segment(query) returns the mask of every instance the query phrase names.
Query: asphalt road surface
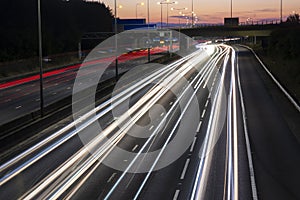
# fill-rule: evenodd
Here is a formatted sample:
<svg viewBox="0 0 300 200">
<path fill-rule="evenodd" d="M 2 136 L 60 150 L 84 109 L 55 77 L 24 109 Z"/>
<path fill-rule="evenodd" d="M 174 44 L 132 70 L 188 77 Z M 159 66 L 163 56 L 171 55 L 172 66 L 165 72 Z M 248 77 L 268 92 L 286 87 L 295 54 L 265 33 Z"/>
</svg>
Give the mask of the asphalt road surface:
<svg viewBox="0 0 300 200">
<path fill-rule="evenodd" d="M 39 79 L 34 79 L 35 75 L 31 81 L 29 78 L 24 78 L 24 83 L 22 80 L 14 81 L 11 83 L 0 84 L 0 108 L 1 112 L 0 119 L 0 125 L 2 125 L 34 111 L 39 110 L 40 106 L 40 100 Z M 53 72 L 45 73 L 50 75 L 45 76 L 43 83 L 44 95 L 44 106 L 47 106 L 72 95 L 72 91 L 74 83 L 79 66 L 70 66 L 68 70 L 53 70 L 56 71 L 61 71 L 63 72 L 50 74 Z M 112 63 L 112 66 L 108 68 L 101 81 L 104 81 L 115 76 L 115 70 L 113 65 L 113 59 L 106 58 L 104 59 L 100 59 L 93 61 L 88 61 L 82 64 L 86 70 L 86 74 L 90 74 L 94 73 L 101 68 L 106 67 Z M 119 73 L 122 73 L 134 66 L 146 63 L 148 58 L 139 56 L 135 56 L 132 52 L 129 57 L 124 55 L 119 64 Z M 162 50 L 153 50 L 153 53 L 157 53 Z M 156 58 L 158 57 L 152 54 L 152 59 Z M 89 80 L 92 81 L 97 81 L 93 80 Z"/>
<path fill-rule="evenodd" d="M 282 93 L 275 91 L 279 90 L 275 84 L 267 82 L 269 78 L 258 61 L 248 49 L 242 47 L 238 47 L 238 56 L 242 90 L 243 90 L 250 142 L 251 143 L 257 186 L 258 196 L 262 199 L 300 199 L 299 183 L 300 177 L 300 147 L 299 142 L 296 137 L 300 130 L 291 127 L 289 124 L 298 123 L 300 118 L 299 113 L 295 108 L 292 110 L 286 107 L 287 98 L 281 99 Z M 288 119 L 285 116 L 287 112 L 292 113 L 293 117 Z"/>
<path fill-rule="evenodd" d="M 300 148 L 295 134 L 297 128 L 291 126 L 292 122 L 287 123 L 284 110 L 278 102 L 285 101 L 284 105 L 290 104 L 286 98 L 277 101 L 270 91 L 269 87 L 277 87 L 268 77 L 253 54 L 247 49 L 241 46 L 209 45 L 167 66 L 161 66 L 138 76 L 125 77 L 119 89 L 110 100 L 98 106 L 90 112 L 80 114 L 73 124 L 68 125 L 21 154 L 0 166 L 0 198 L 11 199 L 56 199 L 60 198 L 81 199 L 228 199 L 300 199 L 298 187 L 300 163 Z M 298 111 L 288 109 L 295 117 L 288 119 L 297 121 L 300 117 Z"/>
</svg>

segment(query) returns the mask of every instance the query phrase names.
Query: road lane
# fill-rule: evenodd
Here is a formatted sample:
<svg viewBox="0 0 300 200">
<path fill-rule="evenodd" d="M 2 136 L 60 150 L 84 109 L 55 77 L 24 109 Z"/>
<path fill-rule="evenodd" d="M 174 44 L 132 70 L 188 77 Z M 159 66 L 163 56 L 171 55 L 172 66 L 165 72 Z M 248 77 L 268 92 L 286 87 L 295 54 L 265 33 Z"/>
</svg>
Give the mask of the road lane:
<svg viewBox="0 0 300 200">
<path fill-rule="evenodd" d="M 31 184 L 27 184 L 29 185 L 25 184 L 28 185 L 26 187 L 30 187 Z M 25 188 L 23 189 L 27 190 Z M 35 179 L 34 181 L 36 181 Z M 160 115 L 161 115 L 161 114 L 160 113 Z M 163 115 L 162 114 L 162 116 L 163 116 Z M 132 148 L 133 148 L 133 147 L 132 146 Z M 55 167 L 55 166 L 54 165 L 54 167 Z"/>
<path fill-rule="evenodd" d="M 42 197 L 53 198 L 64 197 L 76 199 L 111 199 L 193 199 L 197 197 L 205 199 L 230 199 L 239 197 L 239 199 L 256 199 L 256 184 L 258 198 L 265 199 L 278 199 L 283 198 L 298 199 L 297 182 L 299 178 L 299 145 L 269 94 L 261 77 L 257 60 L 248 50 L 241 47 L 231 48 L 225 45 L 215 45 L 216 52 L 210 59 L 202 60 L 191 57 L 179 65 L 160 77 L 167 82 L 166 88 L 173 88 L 172 92 L 155 84 L 145 85 L 135 92 L 130 94 L 129 107 L 129 114 L 133 120 L 125 120 L 121 115 L 113 119 L 112 113 L 107 113 L 99 119 L 110 131 L 104 131 L 110 142 L 103 142 L 89 138 L 95 143 L 96 157 L 91 157 L 88 152 L 77 145 L 76 149 L 72 148 L 72 141 L 65 147 L 72 157 L 62 165 L 58 166 L 66 157 L 61 158 L 47 173 L 51 172 L 46 180 L 43 173 L 26 187 L 25 192 L 34 185 L 42 190 L 33 189 L 22 197 Z M 164 159 L 164 148 L 174 139 L 177 126 L 185 110 L 178 106 L 178 98 L 183 99 L 185 109 L 189 105 L 191 93 L 188 93 L 181 79 L 177 77 L 181 72 L 196 91 L 196 96 L 200 107 L 199 120 L 195 121 L 196 117 L 188 117 L 190 123 L 196 125 L 186 137 L 192 136 L 190 143 L 185 149 L 184 153 L 173 163 L 159 170 L 154 170 L 157 164 Z M 127 169 L 121 171 L 106 166 L 101 162 L 105 159 L 110 159 Z M 144 159 L 141 153 L 152 152 L 160 148 L 162 153 L 151 159 Z M 24 175 L 28 181 L 32 168 L 39 169 L 38 165 L 33 165 L 16 179 L 12 179 L 13 183 Z M 134 152 L 135 156 L 129 157 L 113 152 L 117 147 L 129 152 Z M 45 156 L 47 161 L 41 162 L 47 165 L 56 155 L 51 154 Z M 133 124 L 137 124 L 147 127 L 143 133 Z M 148 172 L 138 172 L 139 168 L 147 165 Z M 117 106 L 121 111 L 126 107 L 126 103 L 121 103 Z M 193 60 L 202 64 L 192 67 Z M 166 123 L 165 128 L 159 129 L 162 123 Z M 132 82 L 133 88 L 137 86 L 138 82 Z M 192 114 L 195 110 L 189 110 L 186 114 Z M 155 112 L 151 113 L 151 107 L 155 107 Z M 134 137 L 142 134 L 146 138 Z M 93 127 L 87 127 L 87 130 L 93 131 Z M 114 127 L 118 122 L 121 127 Z M 253 169 L 250 160 L 255 164 Z M 158 109 L 155 104 L 162 105 Z M 74 163 L 68 162 L 74 158 Z"/>
<path fill-rule="evenodd" d="M 9 85 L 9 87 L 4 87 L 4 83 L 2 88 L 0 88 L 0 92 L 2 97 L 0 100 L 0 108 L 1 112 L 6 114 L 0 115 L 0 125 L 7 123 L 17 118 L 25 115 L 34 111 L 38 110 L 40 105 L 39 86 L 39 80 L 37 79 L 29 80 L 25 79 L 25 81 L 18 83 Z M 56 70 L 59 72 L 53 74 L 49 73 L 44 79 L 44 99 L 45 106 L 52 104 L 58 101 L 71 95 L 74 82 L 76 77 L 76 73 L 80 66 L 79 64 L 75 66 L 67 67 L 66 70 Z M 119 73 L 122 73 L 130 69 L 134 66 L 146 63 L 148 58 L 141 56 L 145 54 L 137 54 L 139 55 L 126 56 L 122 56 L 125 58 L 122 58 L 119 67 Z M 88 61 L 82 64 L 87 75 L 94 73 L 97 68 L 102 66 L 105 67 L 113 61 L 109 59 L 107 60 L 110 62 Z M 114 68 L 110 66 L 103 78 L 102 76 L 103 81 L 109 78 L 114 77 Z M 152 55 L 153 59 L 162 56 L 160 55 Z M 157 50 L 152 53 L 158 53 L 163 50 Z"/>
<path fill-rule="evenodd" d="M 242 47 L 238 47 L 238 56 L 242 89 L 244 96 L 245 105 L 250 141 L 252 149 L 255 174 L 257 181 L 257 187 L 258 197 L 262 199 L 300 199 L 299 185 L 300 175 L 300 146 L 295 136 L 289 127 L 281 110 L 280 105 L 274 96 L 270 95 L 270 93 L 267 89 L 265 79 L 261 73 L 266 73 L 261 71 L 262 67 L 258 61 L 248 49 Z"/>
</svg>

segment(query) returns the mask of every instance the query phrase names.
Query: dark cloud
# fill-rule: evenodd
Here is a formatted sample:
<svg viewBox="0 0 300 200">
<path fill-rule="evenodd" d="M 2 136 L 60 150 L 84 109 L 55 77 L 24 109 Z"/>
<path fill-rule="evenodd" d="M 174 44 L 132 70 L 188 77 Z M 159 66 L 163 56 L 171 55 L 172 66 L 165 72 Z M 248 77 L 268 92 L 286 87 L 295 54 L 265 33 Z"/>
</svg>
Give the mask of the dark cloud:
<svg viewBox="0 0 300 200">
<path fill-rule="evenodd" d="M 277 9 L 265 8 L 267 9 L 259 9 L 252 11 L 255 12 L 276 12 L 279 10 Z"/>
</svg>

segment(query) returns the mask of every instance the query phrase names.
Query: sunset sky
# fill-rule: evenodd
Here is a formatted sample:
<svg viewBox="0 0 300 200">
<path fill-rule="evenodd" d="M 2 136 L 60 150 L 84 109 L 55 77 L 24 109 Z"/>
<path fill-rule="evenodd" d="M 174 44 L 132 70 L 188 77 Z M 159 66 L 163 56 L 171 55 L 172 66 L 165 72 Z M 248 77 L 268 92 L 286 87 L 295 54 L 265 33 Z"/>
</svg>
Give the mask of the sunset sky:
<svg viewBox="0 0 300 200">
<path fill-rule="evenodd" d="M 251 18 L 255 21 L 263 19 L 280 19 L 280 0 L 233 0 L 233 17 L 240 17 L 240 22 L 244 22 L 247 18 Z M 199 17 L 200 23 L 222 23 L 224 17 L 230 17 L 230 0 L 194 0 L 194 11 L 197 15 Z M 146 6 L 138 6 L 138 18 L 146 18 L 147 14 L 147 0 L 117 0 L 117 5 L 122 5 L 122 9 L 118 9 L 118 17 L 123 18 L 135 18 L 136 8 L 136 3 L 144 2 Z M 284 18 L 293 12 L 300 13 L 300 0 L 283 0 L 283 16 Z M 160 0 L 150 0 L 150 22 L 160 22 L 160 5 L 156 4 Z M 176 5 L 169 5 L 169 9 L 172 7 L 177 8 L 183 8 L 187 6 L 188 10 L 183 12 L 191 12 L 192 0 L 177 0 L 178 4 Z M 178 16 L 178 11 L 173 11 L 169 10 L 169 19 L 169 23 L 177 23 L 179 19 L 171 16 Z M 103 0 L 107 4 L 112 8 L 114 8 L 114 0 Z M 167 6 L 163 4 L 163 21 L 166 22 L 166 13 Z"/>
</svg>

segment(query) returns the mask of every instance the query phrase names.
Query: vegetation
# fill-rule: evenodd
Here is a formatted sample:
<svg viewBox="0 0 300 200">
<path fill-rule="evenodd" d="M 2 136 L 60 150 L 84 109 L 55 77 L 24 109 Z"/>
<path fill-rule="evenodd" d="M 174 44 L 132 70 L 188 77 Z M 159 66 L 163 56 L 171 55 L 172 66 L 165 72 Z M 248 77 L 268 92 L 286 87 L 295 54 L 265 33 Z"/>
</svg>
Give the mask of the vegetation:
<svg viewBox="0 0 300 200">
<path fill-rule="evenodd" d="M 289 15 L 287 19 L 286 23 L 293 24 L 299 24 L 300 22 L 300 18 L 298 13 L 294 13 L 296 14 Z"/>
<path fill-rule="evenodd" d="M 43 51 L 44 56 L 65 52 L 76 51 L 80 40 L 83 33 L 88 32 L 108 32 L 112 31 L 112 23 L 113 17 L 110 8 L 103 3 L 91 2 L 85 2 L 82 0 L 41 0 L 43 44 Z M 0 0 L 0 18 L 2 19 L 0 37 L 0 62 L 4 62 L 13 60 L 17 60 L 25 58 L 33 57 L 37 55 L 38 42 L 37 19 L 37 0 Z"/>
<path fill-rule="evenodd" d="M 300 23 L 298 14 L 288 16 L 286 23 L 281 24 L 279 28 L 272 33 L 268 43 L 264 48 L 256 48 L 257 53 L 258 52 L 272 72 L 280 81 L 290 92 L 299 102 L 300 98 L 300 36 Z"/>
</svg>

